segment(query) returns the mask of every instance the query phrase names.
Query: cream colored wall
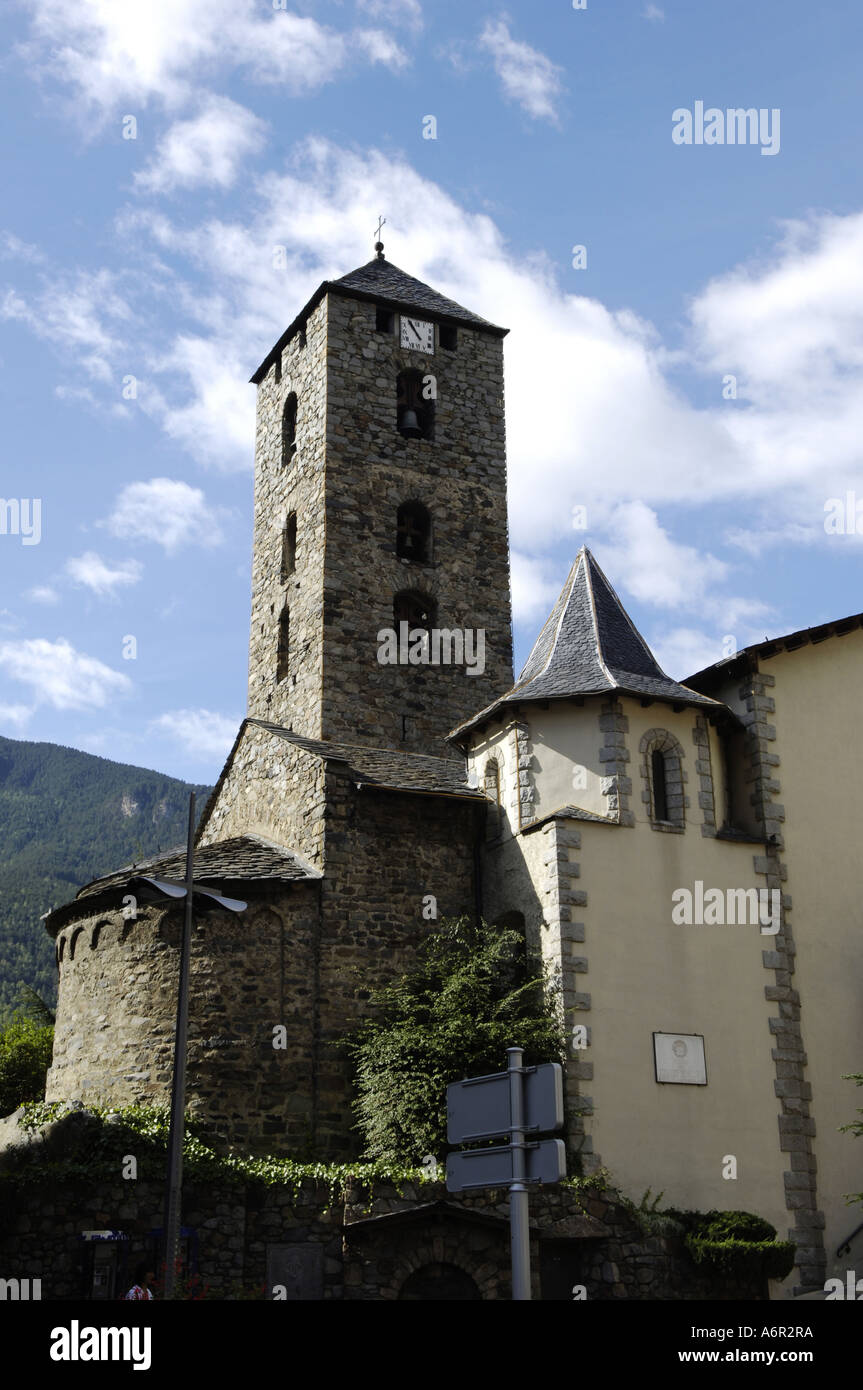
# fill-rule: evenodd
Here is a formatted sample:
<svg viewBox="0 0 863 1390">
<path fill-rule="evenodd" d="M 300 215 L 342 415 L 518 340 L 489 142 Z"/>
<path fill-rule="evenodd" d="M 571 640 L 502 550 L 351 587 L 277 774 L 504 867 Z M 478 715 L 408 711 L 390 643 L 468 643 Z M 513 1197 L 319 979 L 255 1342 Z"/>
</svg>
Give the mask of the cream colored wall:
<svg viewBox="0 0 863 1390">
<path fill-rule="evenodd" d="M 591 994 L 591 1011 L 578 1016 L 592 1028 L 592 1045 L 581 1059 L 594 1063 L 594 1079 L 583 1088 L 593 1096 L 594 1114 L 587 1124 L 595 1149 L 625 1192 L 638 1202 L 646 1188 L 663 1193 L 663 1207 L 746 1209 L 769 1219 L 784 1239 L 791 1220 L 784 1204 L 784 1160 L 779 1148 L 769 1016 L 776 1008 L 764 1000 L 764 986 L 772 978 L 763 967 L 761 953 L 772 941 L 755 926 L 685 926 L 672 923 L 672 891 L 701 879 L 707 887 L 755 886 L 751 846 L 707 839 L 691 822 L 683 835 L 656 833 L 640 814 L 635 828 L 613 832 L 598 825 L 582 824 L 581 883 L 589 899 L 578 915 L 584 919 L 587 974 L 580 976 L 581 988 Z M 705 1041 L 708 1086 L 660 1084 L 655 1080 L 652 1032 L 702 1033 Z M 722 1179 L 724 1156 L 737 1157 L 737 1181 Z M 651 707 L 656 725 L 661 721 L 656 707 Z"/>
<path fill-rule="evenodd" d="M 605 738 L 599 727 L 600 700 L 587 700 L 583 707 L 570 703 L 553 703 L 546 709 L 531 707 L 526 715 L 531 731 L 536 818 L 567 805 L 572 805 L 600 814 L 607 814 L 607 799 L 602 795 L 601 782 L 605 774 L 599 755 Z M 578 767 L 584 768 L 585 788 L 576 787 L 573 778 L 573 769 Z"/>
<path fill-rule="evenodd" d="M 709 752 L 713 782 L 716 829 L 722 828 L 725 820 L 727 805 L 727 791 L 726 787 L 727 771 L 724 751 L 716 728 L 708 722 L 707 726 L 709 743 Z M 697 802 L 697 781 L 693 781 L 693 787 L 696 792 L 693 802 Z"/>
<path fill-rule="evenodd" d="M 699 827 L 703 821 L 703 813 L 698 804 L 699 780 L 695 770 L 697 748 L 692 736 L 696 725 L 696 712 L 691 709 L 675 712 L 671 706 L 656 702 L 644 708 L 637 701 L 625 699 L 621 701 L 629 726 L 627 745 L 630 753 L 629 774 L 632 780 L 632 792 L 631 807 L 638 823 L 643 823 L 649 828 L 649 807 L 643 800 L 642 757 L 639 747 L 642 737 L 652 729 L 662 729 L 673 735 L 680 744 L 682 752 L 682 767 L 686 777 L 684 792 L 691 804 L 686 810 L 686 825 Z M 654 838 L 665 837 L 664 832 L 651 832 Z"/>
<path fill-rule="evenodd" d="M 470 750 L 467 757 L 468 773 L 474 772 L 478 788 L 483 789 L 485 770 L 490 759 L 497 761 L 500 775 L 500 795 L 505 819 L 503 829 L 507 836 L 518 831 L 518 790 L 517 757 L 514 731 L 511 724 L 498 724 L 485 729 Z"/>
<path fill-rule="evenodd" d="M 784 1239 L 792 1221 L 785 1205 L 783 1173 L 787 1161 L 779 1150 L 771 1035 L 767 1021 L 777 1007 L 764 999 L 764 988 L 774 977 L 763 968 L 762 954 L 773 942 L 757 925 L 685 926 L 672 922 L 673 890 L 702 884 L 723 890 L 763 886 L 753 864 L 758 845 L 729 843 L 703 836 L 702 785 L 695 766 L 704 746 L 693 742 L 697 711 L 624 699 L 635 827 L 615 830 L 581 821 L 578 887 L 587 891 L 587 905 L 572 912 L 586 926 L 582 951 L 589 969 L 578 977 L 578 987 L 591 995 L 591 1009 L 576 1016 L 591 1028 L 591 1046 L 579 1059 L 594 1063 L 594 1079 L 581 1084 L 594 1103 L 585 1130 L 615 1181 L 637 1202 L 648 1186 L 667 1205 L 694 1208 L 744 1208 L 766 1217 Z M 536 769 L 537 815 L 568 802 L 604 812 L 604 799 L 572 795 L 572 763 L 593 767 L 596 790 L 601 776 L 598 701 L 528 712 Z M 653 830 L 642 794 L 640 739 L 656 727 L 672 733 L 681 745 L 689 803 L 683 834 Z M 653 1032 L 701 1033 L 705 1039 L 708 1086 L 662 1085 L 655 1080 Z M 718 737 L 710 730 L 708 737 L 718 823 L 723 815 L 724 771 Z M 513 864 L 504 878 L 511 895 L 531 901 Z M 723 1164 L 730 1154 L 737 1160 L 737 1180 L 723 1179 Z M 541 884 L 549 869 L 526 858 L 535 884 Z M 520 846 L 540 845 L 540 834 L 521 837 Z M 539 893 L 533 897 L 534 912 L 542 905 Z"/>
<path fill-rule="evenodd" d="M 788 867 L 787 890 L 793 898 L 791 921 L 797 952 L 793 985 L 801 994 L 801 1025 L 808 1064 L 805 1075 L 812 1087 L 811 1111 L 816 1123 L 814 1147 L 818 1165 L 818 1203 L 826 1218 L 825 1242 L 829 1276 L 853 1268 L 863 1278 L 863 1233 L 856 1238 L 850 1255 L 836 1260 L 835 1248 L 863 1219 L 861 1205 L 846 1206 L 843 1194 L 863 1190 L 863 1139 L 837 1132 L 838 1127 L 856 1119 L 863 1092 L 840 1075 L 863 1072 L 863 910 L 860 887 L 861 837 L 863 830 L 863 744 L 860 691 L 863 684 L 863 634 L 860 630 L 763 661 L 760 669 L 774 677 L 776 748 L 781 760 L 777 773 L 782 788 L 777 798 L 786 810 L 784 859 Z"/>
</svg>

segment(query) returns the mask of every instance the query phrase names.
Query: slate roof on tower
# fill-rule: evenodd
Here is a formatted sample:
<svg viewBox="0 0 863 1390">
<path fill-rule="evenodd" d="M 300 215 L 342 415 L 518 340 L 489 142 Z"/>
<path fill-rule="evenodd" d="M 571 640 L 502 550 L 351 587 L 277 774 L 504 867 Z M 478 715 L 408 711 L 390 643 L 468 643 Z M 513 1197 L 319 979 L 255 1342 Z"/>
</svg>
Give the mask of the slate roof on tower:
<svg viewBox="0 0 863 1390">
<path fill-rule="evenodd" d="M 395 310 L 420 311 L 450 323 L 459 323 L 502 337 L 510 331 L 491 323 L 408 274 L 384 258 L 382 253 L 363 266 L 333 281 L 324 281 L 267 355 L 250 380 L 256 384 L 264 377 L 278 354 L 303 325 L 324 295 L 331 292 L 366 301 L 374 302 Z"/>
<path fill-rule="evenodd" d="M 545 701 L 614 692 L 686 706 L 726 709 L 721 703 L 673 680 L 664 673 L 624 609 L 621 602 L 588 548 L 581 548 L 553 610 L 541 632 L 515 686 L 500 699 L 452 731 L 449 737 L 455 740 L 508 705 L 531 701 Z"/>
</svg>

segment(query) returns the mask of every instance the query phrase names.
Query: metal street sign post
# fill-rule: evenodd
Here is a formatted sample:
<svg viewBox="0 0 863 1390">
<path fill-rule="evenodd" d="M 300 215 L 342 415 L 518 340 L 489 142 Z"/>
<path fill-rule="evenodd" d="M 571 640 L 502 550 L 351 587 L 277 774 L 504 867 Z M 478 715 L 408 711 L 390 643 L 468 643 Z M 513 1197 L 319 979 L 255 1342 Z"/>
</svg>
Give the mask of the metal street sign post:
<svg viewBox="0 0 863 1390">
<path fill-rule="evenodd" d="M 507 1072 L 455 1082 L 447 1088 L 448 1142 L 455 1144 L 509 1136 L 509 1144 L 451 1153 L 447 1160 L 447 1191 L 455 1192 L 490 1186 L 509 1187 L 513 1301 L 526 1301 L 531 1299 L 529 1229 L 529 1184 L 558 1182 L 566 1173 L 565 1145 L 559 1139 L 529 1140 L 526 1136 L 563 1127 L 562 1067 L 556 1063 L 524 1068 L 522 1048 L 507 1048 Z"/>
<path fill-rule="evenodd" d="M 128 883 L 140 901 L 154 903 L 169 903 L 184 900 L 184 920 L 180 946 L 180 958 L 166 1185 L 164 1229 L 165 1272 L 163 1296 L 167 1301 L 175 1297 L 176 1263 L 179 1244 L 185 1099 L 190 964 L 193 909 L 196 899 L 198 910 L 226 910 L 238 913 L 245 910 L 247 903 L 229 898 L 194 882 L 195 793 L 191 792 L 189 801 L 185 881 L 162 880 L 144 875 L 134 876 Z"/>
</svg>

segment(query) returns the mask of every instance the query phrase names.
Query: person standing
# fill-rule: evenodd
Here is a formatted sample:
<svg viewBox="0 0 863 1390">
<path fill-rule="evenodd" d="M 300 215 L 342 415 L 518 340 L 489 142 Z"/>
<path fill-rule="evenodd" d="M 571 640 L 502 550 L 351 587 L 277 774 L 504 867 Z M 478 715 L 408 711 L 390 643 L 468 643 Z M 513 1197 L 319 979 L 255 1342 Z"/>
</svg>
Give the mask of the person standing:
<svg viewBox="0 0 863 1390">
<path fill-rule="evenodd" d="M 154 1280 L 154 1273 L 146 1262 L 140 1262 L 135 1269 L 134 1276 L 135 1282 L 126 1294 L 123 1300 L 153 1300 L 153 1294 L 149 1286 Z"/>
</svg>

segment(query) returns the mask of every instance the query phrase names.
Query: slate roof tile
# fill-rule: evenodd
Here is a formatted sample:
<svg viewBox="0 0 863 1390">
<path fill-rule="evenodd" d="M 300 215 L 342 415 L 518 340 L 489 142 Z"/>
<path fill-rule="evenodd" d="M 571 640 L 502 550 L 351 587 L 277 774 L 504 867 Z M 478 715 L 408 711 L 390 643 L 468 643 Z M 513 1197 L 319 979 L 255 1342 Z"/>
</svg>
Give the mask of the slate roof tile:
<svg viewBox="0 0 863 1390">
<path fill-rule="evenodd" d="M 411 753 L 405 753 L 356 745 L 319 741 L 301 736 L 282 726 L 257 719 L 250 719 L 248 723 L 259 725 L 274 734 L 327 760 L 345 763 L 350 779 L 359 784 L 376 786 L 382 789 L 462 797 L 471 800 L 485 800 L 483 792 L 470 786 L 466 779 L 464 760 Z"/>
<path fill-rule="evenodd" d="M 194 868 L 196 882 L 243 880 L 278 880 L 293 881 L 321 876 L 290 851 L 254 834 L 249 834 L 196 848 Z M 182 880 L 185 875 L 185 845 L 132 865 L 92 881 L 78 892 L 79 899 L 120 886 L 132 876 L 143 873 L 172 880 Z"/>
<path fill-rule="evenodd" d="M 285 346 L 300 328 L 305 326 L 309 316 L 324 296 L 332 291 L 362 299 L 384 303 L 398 309 L 416 310 L 456 323 L 461 323 L 500 337 L 506 336 L 508 330 L 493 324 L 448 298 L 380 256 L 336 280 L 322 282 L 310 299 L 271 349 L 250 379 L 256 384 L 261 381 Z"/>
<path fill-rule="evenodd" d="M 575 560 L 562 591 L 529 656 L 516 684 L 503 697 L 451 732 L 450 739 L 458 738 L 508 705 L 535 700 L 550 700 L 616 692 L 692 706 L 717 709 L 724 708 L 719 702 L 669 678 L 659 666 L 590 551 L 584 546 Z"/>
<path fill-rule="evenodd" d="M 411 308 L 423 309 L 431 314 L 485 328 L 496 327 L 483 318 L 446 297 L 380 256 L 333 282 L 334 286 L 369 294 Z"/>
</svg>

